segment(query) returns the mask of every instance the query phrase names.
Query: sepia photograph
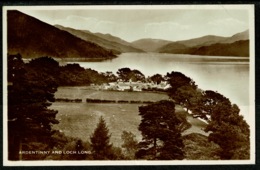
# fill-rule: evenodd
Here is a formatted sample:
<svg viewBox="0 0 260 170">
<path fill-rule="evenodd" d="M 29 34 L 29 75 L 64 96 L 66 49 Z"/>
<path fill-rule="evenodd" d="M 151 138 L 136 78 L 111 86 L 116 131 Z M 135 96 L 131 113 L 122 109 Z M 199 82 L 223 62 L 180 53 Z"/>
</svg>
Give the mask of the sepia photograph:
<svg viewBox="0 0 260 170">
<path fill-rule="evenodd" d="M 255 48 L 254 5 L 154 5 L 58 6 L 3 6 L 3 13 L 3 126 L 3 158 L 4 166 L 85 165 L 194 165 L 255 164 Z"/>
</svg>

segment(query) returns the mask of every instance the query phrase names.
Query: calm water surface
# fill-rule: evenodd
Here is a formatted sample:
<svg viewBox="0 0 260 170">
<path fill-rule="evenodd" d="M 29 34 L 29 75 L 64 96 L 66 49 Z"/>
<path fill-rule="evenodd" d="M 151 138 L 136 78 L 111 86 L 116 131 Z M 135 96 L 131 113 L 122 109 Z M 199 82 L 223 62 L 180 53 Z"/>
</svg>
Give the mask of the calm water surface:
<svg viewBox="0 0 260 170">
<path fill-rule="evenodd" d="M 123 53 L 117 58 L 110 60 L 99 62 L 78 62 L 82 67 L 86 68 L 90 68 L 96 70 L 100 72 L 112 71 L 114 74 L 120 68 L 127 67 L 141 71 L 145 76 L 151 76 L 157 73 L 164 75 L 168 72 L 175 71 L 179 71 L 183 73 L 194 80 L 198 86 L 200 88 L 204 90 L 212 90 L 217 91 L 230 99 L 232 103 L 235 103 L 240 106 L 241 112 L 247 120 L 250 116 L 249 109 L 249 61 L 248 57 L 235 57 L 201 56 L 170 54 L 144 53 Z"/>
</svg>

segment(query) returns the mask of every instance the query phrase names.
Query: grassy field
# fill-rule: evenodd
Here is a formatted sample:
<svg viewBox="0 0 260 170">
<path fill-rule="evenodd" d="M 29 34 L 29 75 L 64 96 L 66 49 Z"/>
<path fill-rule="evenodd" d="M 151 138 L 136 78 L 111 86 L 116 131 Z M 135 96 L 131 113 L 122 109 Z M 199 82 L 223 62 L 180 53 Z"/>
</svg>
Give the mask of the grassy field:
<svg viewBox="0 0 260 170">
<path fill-rule="evenodd" d="M 140 118 L 141 118 L 138 114 L 138 106 L 140 105 L 134 104 L 107 104 L 73 103 L 54 103 L 51 108 L 59 111 L 57 118 L 60 122 L 59 124 L 54 126 L 54 128 L 62 130 L 66 135 L 80 138 L 86 141 L 89 140 L 90 136 L 94 131 L 97 125 L 100 116 L 103 116 L 106 122 L 108 127 L 111 134 L 111 142 L 115 145 L 121 145 L 121 135 L 123 130 L 130 131 L 135 134 L 139 138 L 137 139 L 141 139 L 141 135 L 137 128 L 140 122 Z"/>
<path fill-rule="evenodd" d="M 108 127 L 111 134 L 111 142 L 116 146 L 121 146 L 121 135 L 124 130 L 129 131 L 135 134 L 138 140 L 141 140 L 141 135 L 138 130 L 138 126 L 140 123 L 141 117 L 139 116 L 138 107 L 143 104 L 120 104 L 116 103 L 110 104 L 104 104 L 88 103 L 84 102 L 80 103 L 56 102 L 51 107 L 51 108 L 59 111 L 57 118 L 60 122 L 59 124 L 54 126 L 54 128 L 60 130 L 68 136 L 75 137 L 79 138 L 85 141 L 89 141 L 91 135 L 94 131 L 97 125 L 100 116 L 103 116 L 106 122 Z M 94 96 L 95 99 L 99 96 L 105 97 L 103 99 L 115 99 L 143 100 L 149 100 L 156 101 L 166 99 L 168 99 L 168 96 L 164 94 L 135 92 L 120 92 L 102 91 L 98 91 L 87 89 L 79 89 L 75 88 L 65 89 L 63 88 L 59 90 L 56 96 L 67 96 L 68 99 L 72 96 L 84 98 L 87 96 Z M 186 112 L 188 120 L 193 126 L 189 129 L 184 132 L 183 135 L 193 133 L 193 132 L 198 133 L 205 134 L 202 129 L 205 127 L 205 123 L 193 118 Z M 180 106 L 176 106 L 176 112 L 185 112 Z"/>
<path fill-rule="evenodd" d="M 165 94 L 161 93 L 143 92 L 129 92 L 115 91 L 95 90 L 88 87 L 60 87 L 56 93 L 55 92 L 55 97 L 58 98 L 78 99 L 83 99 L 84 102 L 86 98 L 98 99 L 105 100 L 130 100 L 151 101 L 166 100 L 170 98 Z"/>
</svg>

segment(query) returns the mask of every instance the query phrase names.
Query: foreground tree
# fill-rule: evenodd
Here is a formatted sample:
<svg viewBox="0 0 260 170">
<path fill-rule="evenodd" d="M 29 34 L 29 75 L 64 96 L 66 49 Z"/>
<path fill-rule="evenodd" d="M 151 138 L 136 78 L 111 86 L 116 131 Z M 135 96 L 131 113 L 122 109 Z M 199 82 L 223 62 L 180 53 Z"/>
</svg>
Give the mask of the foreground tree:
<svg viewBox="0 0 260 170">
<path fill-rule="evenodd" d="M 219 153 L 220 158 L 225 160 L 236 159 L 250 159 L 250 155 L 249 151 L 250 151 L 249 131 L 249 127 L 245 129 L 244 129 L 239 125 L 237 125 L 241 123 L 245 125 L 241 125 L 244 126 L 248 126 L 242 119 L 235 124 L 229 123 L 231 122 L 217 121 L 213 121 L 207 126 L 206 131 L 210 131 L 213 133 L 210 133 L 209 137 L 209 141 L 212 141 L 220 146 L 222 150 Z"/>
<path fill-rule="evenodd" d="M 122 148 L 124 149 L 124 153 L 126 158 L 132 160 L 135 158 L 135 154 L 137 150 L 138 144 L 137 139 L 136 141 L 136 136 L 131 132 L 123 131 L 122 135 L 121 136 L 122 142 L 123 140 Z"/>
<path fill-rule="evenodd" d="M 34 150 L 44 149 L 48 149 L 50 142 L 51 144 L 52 125 L 59 122 L 55 119 L 57 112 L 48 108 L 54 100 L 54 94 L 58 87 L 54 77 L 51 73 L 50 69 L 58 66 L 58 63 L 50 58 L 46 57 L 35 59 L 27 64 L 23 64 L 22 57 L 19 55 L 12 55 L 8 56 L 8 81 L 10 84 L 8 87 L 8 134 L 9 160 L 13 160 L 24 159 L 19 156 L 19 151 L 30 149 Z M 42 143 L 38 145 L 46 148 L 36 148 L 30 143 Z"/>
<path fill-rule="evenodd" d="M 183 159 L 184 157 L 183 147 L 184 147 L 181 137 L 181 132 L 178 128 L 181 122 L 175 114 L 175 106 L 174 102 L 170 101 L 161 101 L 156 103 L 144 106 L 139 107 L 139 114 L 142 118 L 138 129 L 142 132 L 143 140 L 139 144 L 140 148 L 136 154 L 136 157 L 140 159 Z"/>
<path fill-rule="evenodd" d="M 110 144 L 110 138 L 109 129 L 108 129 L 104 119 L 101 115 L 99 122 L 94 132 L 91 136 L 90 141 L 91 139 L 92 154 L 94 159 L 97 160 L 102 160 L 111 159 L 112 155 L 111 150 L 112 144 Z"/>
<path fill-rule="evenodd" d="M 199 117 L 207 121 L 208 124 L 205 130 L 206 132 L 210 132 L 208 139 L 219 145 L 222 149 L 219 155 L 222 159 L 249 159 L 249 153 L 250 143 L 249 139 L 250 135 L 249 126 L 243 118 L 243 116 L 239 115 L 240 110 L 237 105 L 234 104 L 232 105 L 229 99 L 224 96 L 223 95 L 213 91 L 208 90 L 203 93 L 203 95 L 198 102 L 198 106 L 193 108 L 193 113 L 194 117 Z"/>
</svg>

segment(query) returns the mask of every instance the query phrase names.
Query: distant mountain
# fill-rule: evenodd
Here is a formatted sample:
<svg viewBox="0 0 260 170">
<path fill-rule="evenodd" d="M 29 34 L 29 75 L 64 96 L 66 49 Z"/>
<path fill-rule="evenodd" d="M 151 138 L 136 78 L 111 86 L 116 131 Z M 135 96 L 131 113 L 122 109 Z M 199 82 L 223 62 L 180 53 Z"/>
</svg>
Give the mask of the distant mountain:
<svg viewBox="0 0 260 170">
<path fill-rule="evenodd" d="M 99 37 L 107 40 L 114 43 L 118 43 L 129 47 L 131 48 L 130 51 L 125 51 L 128 52 L 144 52 L 144 50 L 143 50 L 138 47 L 134 47 L 132 43 L 126 41 L 118 37 L 114 36 L 110 34 L 95 33 L 93 33 Z"/>
<path fill-rule="evenodd" d="M 219 56 L 245 56 L 243 57 L 249 56 L 249 40 L 240 40 L 242 41 L 238 41 L 231 43 L 225 43 L 227 44 L 221 43 L 213 44 L 208 46 L 204 46 L 197 48 L 193 48 L 191 53 L 189 54 L 200 55 Z"/>
<path fill-rule="evenodd" d="M 242 40 L 249 40 L 249 30 L 246 30 L 246 31 L 239 33 L 236 34 L 230 37 L 229 37 L 222 41 L 218 42 L 219 43 L 231 43 Z"/>
<path fill-rule="evenodd" d="M 135 47 L 137 47 L 147 52 L 155 52 L 160 48 L 165 45 L 171 43 L 172 41 L 163 40 L 159 39 L 151 39 L 147 38 L 149 39 L 143 39 L 137 40 L 132 42 L 132 45 Z"/>
<path fill-rule="evenodd" d="M 178 41 L 175 43 L 179 43 L 184 45 L 188 47 L 202 46 L 214 44 L 224 40 L 226 40 L 227 37 L 216 36 L 212 35 L 209 35 L 205 36 L 197 38 L 186 40 Z"/>
<path fill-rule="evenodd" d="M 85 41 L 65 31 L 63 31 L 55 27 L 41 21 L 37 19 L 27 15 L 16 10 L 8 10 L 7 13 L 7 29 L 8 53 L 11 54 L 19 53 L 25 58 L 34 58 L 44 56 L 56 57 L 61 58 L 107 58 L 116 57 L 112 52 L 105 49 L 91 42 Z"/>
<path fill-rule="evenodd" d="M 167 44 L 158 49 L 157 52 L 163 53 L 184 54 L 203 55 L 224 56 L 249 56 L 249 34 L 248 30 L 243 32 L 234 35 L 230 37 L 223 37 L 208 35 L 210 36 L 205 36 L 198 38 L 182 41 L 178 41 L 170 43 Z"/>
<path fill-rule="evenodd" d="M 119 38 L 108 34 L 94 33 L 91 32 L 86 30 L 79 30 L 67 27 L 64 27 L 59 25 L 55 25 L 55 27 L 68 32 L 77 37 L 82 39 L 86 41 L 89 41 L 93 43 L 97 44 L 102 47 L 108 50 L 110 50 L 117 54 L 125 52 L 143 52 L 143 50 L 138 49 L 131 46 L 131 44 Z"/>
<path fill-rule="evenodd" d="M 165 46 L 166 47 L 159 52 L 164 53 L 183 54 L 199 55 L 218 56 L 249 56 L 249 40 L 240 40 L 242 41 L 238 41 L 231 43 L 220 43 L 212 44 L 207 46 L 193 47 L 185 47 L 184 45 L 182 46 L 179 45 L 180 49 L 176 44 L 172 44 L 172 43 Z"/>
<path fill-rule="evenodd" d="M 157 50 L 158 52 L 163 53 L 168 53 L 183 54 L 187 49 L 188 51 L 189 47 L 183 44 L 176 42 L 171 42 L 173 43 L 169 43 L 158 49 Z"/>
</svg>

